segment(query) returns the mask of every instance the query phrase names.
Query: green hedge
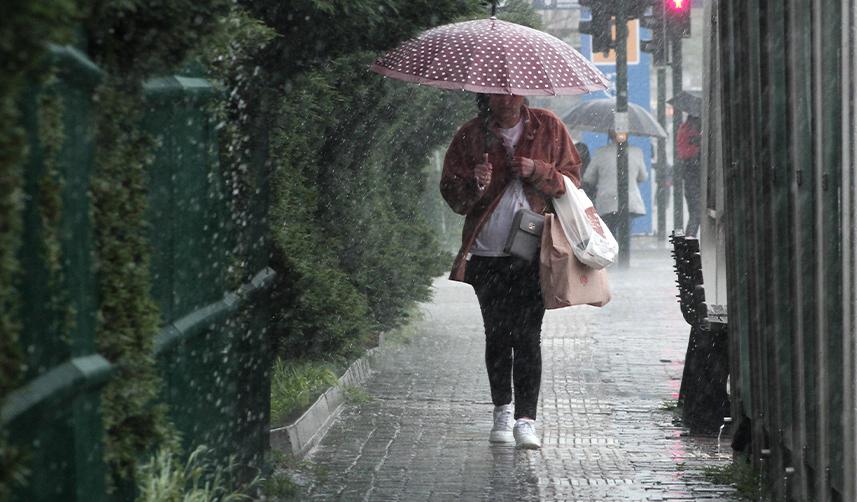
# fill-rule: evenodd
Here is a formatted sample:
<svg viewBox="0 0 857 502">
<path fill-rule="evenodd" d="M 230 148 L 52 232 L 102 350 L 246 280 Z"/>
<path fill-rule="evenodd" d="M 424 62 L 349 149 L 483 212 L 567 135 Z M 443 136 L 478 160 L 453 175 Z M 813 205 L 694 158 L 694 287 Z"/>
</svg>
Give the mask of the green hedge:
<svg viewBox="0 0 857 502">
<path fill-rule="evenodd" d="M 21 320 L 17 304 L 22 201 L 21 170 L 27 154 L 18 106 L 27 90 L 47 77 L 43 58 L 48 42 L 59 44 L 84 41 L 89 55 L 109 77 L 96 94 L 99 116 L 96 123 L 96 166 L 92 189 L 96 235 L 95 254 L 100 304 L 97 338 L 99 351 L 119 367 L 119 373 L 106 387 L 103 398 L 106 441 L 105 455 L 115 480 L 133 478 L 137 462 L 147 451 L 171 440 L 163 409 L 151 405 L 160 385 L 151 356 L 152 342 L 159 329 L 158 313 L 151 300 L 149 288 L 148 249 L 145 239 L 148 159 L 154 144 L 138 130 L 142 109 L 142 80 L 149 75 L 173 71 L 188 55 L 221 28 L 219 22 L 229 10 L 229 0 L 178 0 L 52 1 L 36 0 L 9 5 L 0 28 L 0 57 L 3 73 L 0 83 L 0 117 L 5 125 L 0 136 L 0 271 L 0 400 L 19 383 L 24 362 L 18 342 Z M 42 99 L 40 142 L 46 146 L 47 174 L 38 186 L 44 241 L 39 255 L 53 272 L 62 258 L 53 228 L 63 212 L 58 197 L 61 180 L 51 173 L 50 158 L 62 142 L 60 124 L 62 109 Z M 21 482 L 17 453 L 5 447 L 0 437 L 0 498 L 6 498 L 12 477 Z"/>
<path fill-rule="evenodd" d="M 366 70 L 378 52 L 344 54 L 321 66 L 294 74 L 286 81 L 285 92 L 275 105 L 270 150 L 275 175 L 271 227 L 275 245 L 275 262 L 281 274 L 275 335 L 282 355 L 291 358 L 358 352 L 375 331 L 390 329 L 405 320 L 409 305 L 429 298 L 431 279 L 447 270 L 452 258 L 443 248 L 423 209 L 426 189 L 437 198 L 437 186 L 427 184 L 426 166 L 432 151 L 447 144 L 457 128 L 477 113 L 473 93 L 443 91 L 385 79 Z M 533 12 L 524 2 L 516 1 L 509 4 L 513 20 L 533 24 Z M 390 43 L 388 39 L 363 40 L 358 37 L 356 44 L 375 47 Z M 474 12 L 475 3 L 462 10 L 449 9 L 441 18 Z M 443 12 L 437 6 L 427 12 Z"/>
<path fill-rule="evenodd" d="M 283 273 L 276 335 L 288 357 L 357 351 L 371 331 L 387 329 L 401 321 L 409 304 L 428 298 L 431 278 L 444 272 L 450 257 L 441 252 L 436 238 L 418 207 L 425 186 L 423 170 L 432 149 L 445 142 L 464 118 L 474 113 L 471 95 L 438 91 L 385 80 L 365 70 L 374 55 L 362 53 L 340 57 L 319 70 L 306 72 L 291 81 L 290 92 L 280 101 L 271 143 L 275 173 L 274 204 L 271 221 L 278 265 Z"/>
<path fill-rule="evenodd" d="M 276 308 L 272 335 L 282 355 L 293 358 L 354 354 L 362 350 L 375 332 L 401 322 L 408 304 L 427 298 L 430 278 L 447 266 L 429 226 L 425 224 L 416 204 L 424 187 L 421 173 L 430 149 L 448 139 L 453 127 L 440 126 L 430 118 L 451 102 L 468 101 L 464 96 L 386 81 L 366 68 L 375 55 L 426 28 L 482 12 L 477 0 L 356 0 L 352 2 L 289 1 L 243 1 L 245 9 L 281 34 L 238 72 L 226 79 L 242 96 L 232 107 L 232 117 L 245 121 L 239 129 L 255 131 L 235 148 L 248 163 L 264 151 L 270 169 L 272 211 L 268 219 L 275 250 L 271 260 L 280 278 L 272 301 Z M 245 193 L 254 194 L 251 183 Z"/>
<path fill-rule="evenodd" d="M 362 349 L 373 333 L 402 323 L 411 304 L 428 298 L 431 278 L 443 272 L 450 262 L 420 208 L 425 188 L 425 165 L 432 149 L 446 144 L 456 127 L 475 112 L 471 94 L 428 89 L 384 79 L 365 70 L 376 54 L 427 27 L 485 12 L 478 0 L 355 0 L 350 2 L 267 0 L 38 0 L 17 3 L 6 10 L 0 29 L 0 118 L 6 126 L 0 133 L 0 400 L 19 385 L 25 360 L 19 342 L 18 286 L 22 199 L 21 172 L 27 153 L 18 105 L 28 84 L 47 77 L 36 72 L 47 41 L 79 45 L 106 75 L 96 94 L 96 164 L 91 188 L 95 236 L 98 305 L 97 350 L 120 368 L 103 393 L 106 459 L 115 485 L 131 485 L 144 457 L 176 442 L 164 408 L 152 405 L 162 384 L 150 354 L 162 320 L 152 299 L 147 214 L 149 165 L 156 142 L 139 129 L 144 108 L 141 83 L 147 78 L 195 67 L 222 82 L 225 98 L 212 110 L 222 118 L 221 167 L 229 188 L 235 246 L 230 260 L 235 286 L 269 262 L 279 271 L 271 333 L 282 352 L 290 357 L 352 354 Z M 46 225 L 45 260 L 61 260 L 50 233 L 63 208 L 50 204 L 61 180 L 45 179 L 42 213 Z M 13 466 L 17 458 L 0 437 L 0 499 L 8 494 L 9 480 L 22 474 Z M 61 107 L 44 105 L 46 124 L 58 124 Z M 249 220 L 266 221 L 269 235 L 254 235 Z M 267 241 L 274 242 L 274 253 L 268 256 Z M 55 130 L 45 130 L 49 146 Z"/>
<path fill-rule="evenodd" d="M 100 307 L 96 335 L 99 352 L 118 365 L 119 372 L 105 387 L 102 400 L 105 432 L 105 455 L 115 484 L 125 486 L 133 482 L 141 459 L 159 448 L 176 442 L 164 405 L 153 405 L 162 385 L 153 356 L 154 339 L 162 322 L 151 295 L 147 214 L 149 167 L 155 142 L 140 130 L 144 108 L 142 85 L 145 78 L 176 71 L 194 50 L 206 44 L 208 39 L 220 29 L 219 20 L 229 12 L 229 0 L 117 0 L 106 2 L 91 2 L 84 10 L 84 31 L 90 56 L 108 76 L 97 93 L 96 163 L 92 186 L 97 280 Z"/>
</svg>

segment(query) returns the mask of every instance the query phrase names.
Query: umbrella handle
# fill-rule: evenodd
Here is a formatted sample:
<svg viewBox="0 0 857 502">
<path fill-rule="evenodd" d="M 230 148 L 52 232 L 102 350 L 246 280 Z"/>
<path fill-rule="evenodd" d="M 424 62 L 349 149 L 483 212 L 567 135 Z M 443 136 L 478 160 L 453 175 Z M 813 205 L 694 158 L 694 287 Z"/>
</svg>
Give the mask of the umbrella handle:
<svg viewBox="0 0 857 502">
<path fill-rule="evenodd" d="M 498 0 L 492 0 L 491 3 L 491 15 L 492 17 L 496 15 L 497 1 Z"/>
</svg>

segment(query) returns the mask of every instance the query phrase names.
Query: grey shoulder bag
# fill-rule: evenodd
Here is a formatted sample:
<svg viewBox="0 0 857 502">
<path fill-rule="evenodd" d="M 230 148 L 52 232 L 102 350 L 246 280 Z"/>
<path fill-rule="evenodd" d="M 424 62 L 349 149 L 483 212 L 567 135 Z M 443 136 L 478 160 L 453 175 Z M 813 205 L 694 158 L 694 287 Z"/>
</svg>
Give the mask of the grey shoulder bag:
<svg viewBox="0 0 857 502">
<path fill-rule="evenodd" d="M 540 247 L 541 236 L 544 225 L 544 216 L 531 210 L 524 208 L 520 208 L 517 212 L 514 217 L 512 226 L 504 248 L 504 252 L 512 256 L 528 261 L 533 261 L 538 255 L 538 251 Z"/>
</svg>

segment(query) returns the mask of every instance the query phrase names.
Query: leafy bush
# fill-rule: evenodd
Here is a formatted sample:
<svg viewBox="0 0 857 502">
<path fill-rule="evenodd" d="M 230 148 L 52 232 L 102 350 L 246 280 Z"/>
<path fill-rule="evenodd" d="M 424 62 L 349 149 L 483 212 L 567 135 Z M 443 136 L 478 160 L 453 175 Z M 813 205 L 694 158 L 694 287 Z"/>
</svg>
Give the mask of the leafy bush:
<svg viewBox="0 0 857 502">
<path fill-rule="evenodd" d="M 100 299 L 96 337 L 99 352 L 119 366 L 118 376 L 110 380 L 103 391 L 103 418 L 106 431 L 105 458 L 111 469 L 112 487 L 133 482 L 139 457 L 155 448 L 173 443 L 175 439 L 164 405 L 154 405 L 162 383 L 152 355 L 154 338 L 158 333 L 161 320 L 151 294 L 149 231 L 147 219 L 149 168 L 155 143 L 140 127 L 144 110 L 142 83 L 145 78 L 175 70 L 209 41 L 222 26 L 219 21 L 229 13 L 231 2 L 227 0 L 114 0 L 101 2 L 84 2 L 80 9 L 88 53 L 106 74 L 105 81 L 97 92 L 96 163 L 92 184 L 98 295 Z"/>
<path fill-rule="evenodd" d="M 145 78 L 195 66 L 219 77 L 227 92 L 219 112 L 224 138 L 221 163 L 229 190 L 236 244 L 232 259 L 238 283 L 270 261 L 277 268 L 279 281 L 271 301 L 276 310 L 271 329 L 282 352 L 292 357 L 359 353 L 374 331 L 401 323 L 411 303 L 428 298 L 430 280 L 449 264 L 418 205 L 425 188 L 424 168 L 429 151 L 447 142 L 455 128 L 473 113 L 471 94 L 449 93 L 388 81 L 365 71 L 375 52 L 391 47 L 419 30 L 478 12 L 478 0 L 357 0 L 349 2 L 310 0 L 61 0 L 54 2 L 35 1 L 11 5 L 0 28 L 0 117 L 7 126 L 0 137 L 0 399 L 19 383 L 23 358 L 18 342 L 20 327 L 16 287 L 23 197 L 20 174 L 27 150 L 17 106 L 31 70 L 36 67 L 46 42 L 66 43 L 77 38 L 106 77 L 96 94 L 96 164 L 91 188 L 99 310 L 96 349 L 120 368 L 102 393 L 105 457 L 116 489 L 136 484 L 140 460 L 160 448 L 173 449 L 176 439 L 164 407 L 155 405 L 161 383 L 151 352 L 162 319 L 152 299 L 147 214 L 149 164 L 155 143 L 139 129 L 144 107 L 141 84 Z M 2 481 L 20 477 L 10 450 L 0 437 L 0 498 L 7 494 Z M 186 472 L 167 480 L 195 479 Z M 258 228 L 266 223 L 271 232 L 259 236 Z M 172 463 L 169 456 L 160 456 L 161 465 Z M 276 248 L 269 258 L 268 242 Z"/>
<path fill-rule="evenodd" d="M 228 15 L 232 2 L 228 0 L 110 0 L 85 2 L 87 8 L 82 9 L 89 55 L 103 68 L 111 74 L 132 81 L 164 73 L 185 63 L 188 55 L 210 42 L 210 38 L 220 28 L 219 20 Z"/>
<path fill-rule="evenodd" d="M 121 84 L 109 83 L 99 91 L 98 98 L 100 104 L 96 142 L 97 158 L 92 181 L 94 232 L 98 291 L 101 299 L 96 332 L 98 351 L 109 360 L 119 365 L 118 375 L 107 383 L 103 392 L 103 420 L 106 431 L 105 444 L 105 459 L 111 467 L 114 481 L 133 480 L 138 457 L 153 445 L 160 445 L 169 440 L 172 432 L 166 421 L 166 409 L 163 405 L 151 406 L 158 396 L 161 382 L 153 357 L 154 339 L 160 324 L 159 314 L 151 295 L 146 213 L 148 200 L 147 183 L 148 156 L 152 148 L 151 140 L 135 127 L 142 114 L 138 96 L 121 91 Z"/>
<path fill-rule="evenodd" d="M 424 166 L 431 149 L 447 141 L 456 127 L 474 110 L 470 95 L 443 92 L 387 81 L 364 71 L 373 55 L 362 53 L 341 57 L 322 68 L 293 78 L 289 95 L 280 103 L 271 143 L 276 172 L 271 220 L 278 264 L 284 272 L 277 334 L 282 351 L 290 357 L 346 352 L 361 345 L 370 330 L 387 329 L 402 321 L 408 305 L 428 298 L 431 278 L 443 272 L 449 261 L 419 208 L 425 185 Z"/>
<path fill-rule="evenodd" d="M 427 186 L 426 164 L 433 149 L 446 146 L 456 129 L 476 113 L 472 93 L 447 92 L 384 79 L 365 70 L 377 53 L 347 49 L 380 49 L 417 30 L 422 2 L 380 2 L 361 1 L 344 4 L 292 1 L 289 9 L 259 7 L 256 11 L 289 36 L 273 41 L 270 53 L 278 66 L 271 78 L 286 90 L 271 110 L 270 157 L 274 171 L 273 206 L 271 221 L 275 260 L 282 279 L 279 287 L 277 325 L 273 332 L 282 354 L 290 358 L 348 352 L 360 348 L 370 331 L 391 329 L 405 320 L 409 305 L 429 298 L 431 279 L 444 272 L 451 261 L 422 210 L 425 189 L 436 192 L 436 186 Z M 436 24 L 477 12 L 477 2 L 432 2 L 430 23 Z M 509 2 L 507 19 L 529 23 L 536 21 L 530 8 L 522 1 Z M 355 25 L 343 26 L 343 13 L 362 13 L 355 26 L 368 23 L 364 31 L 354 31 Z M 322 66 L 314 56 L 320 51 L 338 56 Z M 392 27 L 377 15 L 386 11 L 398 12 Z M 313 41 L 305 41 L 299 28 L 306 24 Z M 342 36 L 320 37 L 320 32 L 343 30 Z M 391 29 L 384 36 L 373 23 Z M 272 63 L 260 61 L 260 66 L 269 68 Z"/>
<path fill-rule="evenodd" d="M 486 13 L 477 0 L 356 0 L 342 1 L 320 0 L 240 0 L 241 4 L 252 14 L 276 30 L 282 37 L 268 47 L 257 59 L 260 67 L 265 69 L 277 85 L 286 83 L 298 73 L 312 71 L 329 60 L 364 50 L 375 51 L 386 50 L 426 28 L 449 22 L 458 18 Z"/>
</svg>

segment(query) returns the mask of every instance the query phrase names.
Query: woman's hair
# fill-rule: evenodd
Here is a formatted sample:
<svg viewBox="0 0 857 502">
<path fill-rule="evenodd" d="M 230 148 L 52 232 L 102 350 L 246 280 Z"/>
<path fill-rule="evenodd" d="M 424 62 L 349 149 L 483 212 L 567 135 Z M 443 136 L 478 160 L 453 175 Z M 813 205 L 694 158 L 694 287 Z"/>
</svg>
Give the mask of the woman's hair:
<svg viewBox="0 0 857 502">
<path fill-rule="evenodd" d="M 490 115 L 490 94 L 482 93 L 477 93 L 475 97 L 478 113 L 479 118 L 484 118 Z M 523 102 L 524 106 L 529 106 L 529 99 L 525 96 Z"/>
<path fill-rule="evenodd" d="M 482 93 L 477 93 L 475 98 L 479 117 L 484 119 L 490 115 L 490 110 L 489 95 Z"/>
</svg>

